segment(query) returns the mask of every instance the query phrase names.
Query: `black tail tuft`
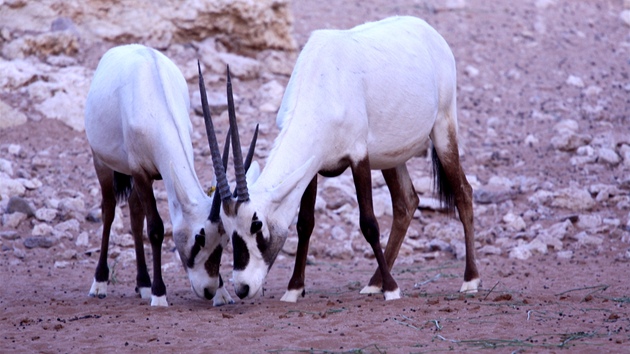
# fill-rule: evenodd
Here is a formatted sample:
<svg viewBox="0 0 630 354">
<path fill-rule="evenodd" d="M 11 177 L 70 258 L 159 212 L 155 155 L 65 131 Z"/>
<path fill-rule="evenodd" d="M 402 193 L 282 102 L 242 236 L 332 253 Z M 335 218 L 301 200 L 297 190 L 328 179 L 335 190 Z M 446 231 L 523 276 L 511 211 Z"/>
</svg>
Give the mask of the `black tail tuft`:
<svg viewBox="0 0 630 354">
<path fill-rule="evenodd" d="M 455 210 L 455 200 L 453 188 L 448 180 L 441 161 L 440 161 L 436 151 L 435 147 L 432 147 L 433 176 L 434 178 L 434 190 L 436 190 L 439 195 L 439 199 L 441 204 L 444 208 L 449 214 L 454 214 Z"/>
<path fill-rule="evenodd" d="M 114 179 L 113 183 L 114 191 L 117 203 L 120 203 L 127 200 L 129 197 L 133 187 L 133 180 L 131 176 L 123 174 L 118 172 L 114 172 Z"/>
</svg>

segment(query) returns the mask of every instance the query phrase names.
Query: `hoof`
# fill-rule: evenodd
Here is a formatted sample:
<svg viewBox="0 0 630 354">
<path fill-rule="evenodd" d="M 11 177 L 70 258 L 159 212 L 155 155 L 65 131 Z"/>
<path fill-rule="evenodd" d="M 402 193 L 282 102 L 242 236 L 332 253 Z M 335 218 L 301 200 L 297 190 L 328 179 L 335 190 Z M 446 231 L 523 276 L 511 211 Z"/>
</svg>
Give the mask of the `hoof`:
<svg viewBox="0 0 630 354">
<path fill-rule="evenodd" d="M 382 293 L 382 288 L 380 287 L 370 285 L 366 285 L 360 292 L 360 294 L 378 294 Z"/>
<path fill-rule="evenodd" d="M 303 288 L 301 289 L 287 290 L 280 300 L 284 302 L 287 302 L 296 303 L 301 294 L 301 296 L 304 296 L 304 290 Z"/>
<path fill-rule="evenodd" d="M 94 280 L 90 290 L 89 292 L 89 296 L 92 297 L 97 297 L 101 299 L 105 298 L 107 294 L 107 282 L 98 282 Z"/>
<path fill-rule="evenodd" d="M 213 302 L 213 306 L 215 307 L 222 306 L 226 304 L 234 304 L 234 300 L 231 297 L 229 293 L 225 288 L 226 287 L 220 287 L 215 294 L 215 295 L 212 300 Z"/>
<path fill-rule="evenodd" d="M 460 292 L 465 293 L 475 293 L 477 292 L 481 282 L 481 279 L 477 278 L 478 279 L 473 279 L 469 281 L 465 281 L 462 285 Z"/>
<path fill-rule="evenodd" d="M 151 295 L 151 306 L 157 306 L 164 307 L 168 307 L 167 298 L 166 300 L 166 295 L 160 296 Z"/>
<path fill-rule="evenodd" d="M 142 299 L 150 299 L 152 294 L 151 293 L 151 288 L 149 287 L 138 287 L 140 288 L 136 288 L 136 292 L 139 294 Z"/>
<path fill-rule="evenodd" d="M 399 288 L 396 289 L 392 291 L 388 291 L 384 292 L 385 299 L 386 301 L 399 299 L 401 298 L 401 294 Z"/>
</svg>

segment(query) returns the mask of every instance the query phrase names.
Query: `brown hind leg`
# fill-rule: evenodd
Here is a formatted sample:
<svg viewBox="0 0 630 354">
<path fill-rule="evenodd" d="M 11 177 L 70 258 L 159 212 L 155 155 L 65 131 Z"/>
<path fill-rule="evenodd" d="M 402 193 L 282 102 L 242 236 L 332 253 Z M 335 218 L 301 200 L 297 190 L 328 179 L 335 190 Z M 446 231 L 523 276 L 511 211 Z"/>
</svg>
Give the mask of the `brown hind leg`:
<svg viewBox="0 0 630 354">
<path fill-rule="evenodd" d="M 403 163 L 395 168 L 382 171 L 384 177 L 391 195 L 393 210 L 393 221 L 389 239 L 384 254 L 390 272 L 399 252 L 400 248 L 419 202 L 419 200 L 414 188 L 405 164 Z M 380 293 L 382 290 L 382 279 L 378 268 L 365 288 L 361 289 L 361 293 Z"/>
<path fill-rule="evenodd" d="M 287 290 L 280 301 L 291 302 L 296 302 L 299 296 L 304 296 L 305 292 L 304 287 L 306 262 L 308 251 L 309 242 L 314 226 L 314 212 L 317 189 L 317 174 L 309 184 L 302 197 L 299 212 L 297 225 L 298 241 L 298 245 L 293 274 L 288 285 Z"/>
<path fill-rule="evenodd" d="M 357 198 L 360 214 L 360 224 L 361 230 L 365 238 L 371 246 L 377 261 L 383 284 L 382 288 L 386 300 L 400 299 L 400 291 L 396 282 L 391 275 L 380 244 L 380 233 L 378 224 L 373 212 L 371 174 L 370 165 L 368 157 L 351 166 L 353 175 L 354 182 L 357 193 Z"/>
<path fill-rule="evenodd" d="M 115 215 L 116 200 L 113 181 L 114 177 L 114 171 L 102 164 L 98 158 L 94 155 L 94 164 L 98 180 L 101 186 L 102 198 L 101 206 L 103 225 L 100 254 L 91 288 L 88 295 L 92 297 L 104 298 L 107 294 L 107 288 L 109 277 L 109 269 L 107 264 L 109 240 L 111 228 Z"/>
<path fill-rule="evenodd" d="M 481 282 L 475 259 L 474 240 L 474 227 L 472 197 L 472 189 L 467 180 L 460 163 L 458 150 L 458 146 L 455 129 L 451 126 L 447 130 L 447 144 L 434 144 L 434 148 L 439 161 L 434 160 L 434 164 L 439 163 L 438 168 L 438 178 L 446 180 L 447 185 L 454 197 L 454 202 L 464 229 L 466 252 L 466 264 L 464 276 L 464 282 L 459 292 L 477 292 Z"/>
<path fill-rule="evenodd" d="M 134 186 L 134 191 L 136 191 L 141 202 L 147 219 L 147 227 L 149 239 L 151 244 L 153 260 L 153 283 L 151 287 L 151 306 L 169 306 L 166 297 L 166 288 L 162 277 L 161 266 L 161 251 L 164 234 L 164 229 L 162 220 L 158 212 L 152 188 L 152 180 L 143 174 L 133 174 Z"/>
<path fill-rule="evenodd" d="M 130 219 L 131 229 L 134 240 L 134 244 L 135 248 L 137 269 L 136 286 L 136 291 L 141 297 L 146 299 L 151 298 L 151 281 L 147 269 L 145 257 L 143 238 L 143 229 L 145 217 L 144 209 L 139 196 L 135 189 L 131 193 L 128 202 L 130 213 Z"/>
</svg>

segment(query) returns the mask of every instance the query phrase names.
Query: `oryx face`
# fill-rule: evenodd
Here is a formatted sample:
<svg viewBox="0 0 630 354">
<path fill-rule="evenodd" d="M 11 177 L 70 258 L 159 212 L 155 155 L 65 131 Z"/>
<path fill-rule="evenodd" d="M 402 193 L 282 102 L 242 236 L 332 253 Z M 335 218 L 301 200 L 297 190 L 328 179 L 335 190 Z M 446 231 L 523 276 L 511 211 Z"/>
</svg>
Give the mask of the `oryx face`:
<svg viewBox="0 0 630 354">
<path fill-rule="evenodd" d="M 223 285 L 219 274 L 219 270 L 221 259 L 223 249 L 227 246 L 228 238 L 223 229 L 220 222 L 214 223 L 207 221 L 204 226 L 194 233 L 190 230 L 180 230 L 174 233 L 174 238 L 177 240 L 187 236 L 187 241 L 181 246 L 177 247 L 181 259 L 190 281 L 193 292 L 198 296 L 209 300 L 213 299 L 218 288 Z M 190 235 L 184 236 L 185 232 Z"/>
<path fill-rule="evenodd" d="M 283 245 L 288 232 L 286 228 L 284 232 L 280 234 L 274 233 L 274 228 L 270 226 L 264 214 L 256 212 L 253 201 L 249 201 L 240 204 L 232 217 L 226 215 L 224 218 L 227 232 L 231 232 L 231 237 L 234 263 L 233 274 L 234 287 L 236 295 L 240 298 L 251 298 L 262 292 L 262 287 L 267 274 Z"/>
</svg>

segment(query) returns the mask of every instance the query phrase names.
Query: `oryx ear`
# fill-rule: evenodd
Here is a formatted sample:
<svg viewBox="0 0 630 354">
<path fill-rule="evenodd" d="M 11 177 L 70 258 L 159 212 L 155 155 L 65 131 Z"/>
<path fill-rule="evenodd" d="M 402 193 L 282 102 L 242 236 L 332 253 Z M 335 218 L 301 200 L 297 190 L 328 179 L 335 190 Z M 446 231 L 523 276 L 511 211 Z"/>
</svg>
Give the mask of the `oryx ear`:
<svg viewBox="0 0 630 354">
<path fill-rule="evenodd" d="M 257 161 L 253 161 L 249 167 L 247 171 L 246 176 L 247 185 L 250 186 L 257 180 L 260 174 L 260 167 Z"/>
<path fill-rule="evenodd" d="M 171 161 L 170 166 L 170 171 L 171 179 L 175 193 L 177 199 L 183 211 L 189 212 L 193 206 L 197 204 L 197 200 L 191 200 L 186 193 L 184 187 L 182 186 L 177 174 L 175 171 L 173 163 Z"/>
<path fill-rule="evenodd" d="M 304 190 L 311 181 L 311 178 L 305 179 L 311 165 L 314 160 L 314 157 L 311 158 L 287 177 L 277 186 L 270 190 L 273 203 L 279 203 L 286 198 L 289 193 L 298 187 L 300 183 L 304 183 Z M 303 197 L 300 194 L 298 197 L 299 198 Z"/>
</svg>

